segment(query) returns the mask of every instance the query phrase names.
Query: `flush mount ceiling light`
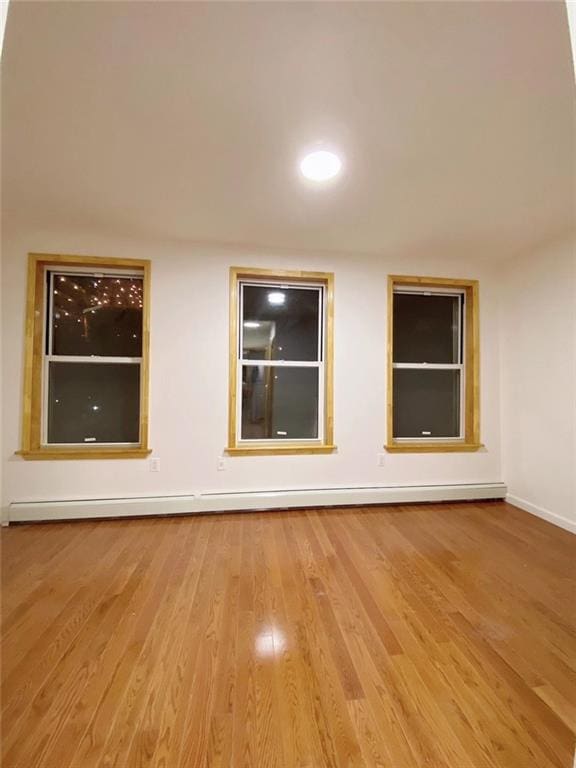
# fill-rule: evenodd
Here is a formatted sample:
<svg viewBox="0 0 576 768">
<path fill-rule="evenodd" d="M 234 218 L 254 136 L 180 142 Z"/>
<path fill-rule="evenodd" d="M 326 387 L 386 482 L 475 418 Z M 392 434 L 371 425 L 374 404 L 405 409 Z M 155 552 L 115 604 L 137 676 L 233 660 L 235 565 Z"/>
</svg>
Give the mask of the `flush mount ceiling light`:
<svg viewBox="0 0 576 768">
<path fill-rule="evenodd" d="M 303 176 L 308 179 L 319 182 L 330 180 L 338 175 L 342 169 L 342 161 L 339 156 L 333 152 L 326 150 L 316 150 L 304 156 L 300 162 L 300 170 Z"/>
<path fill-rule="evenodd" d="M 272 305 L 283 305 L 285 302 L 285 294 L 281 292 L 269 292 L 267 297 L 268 301 Z"/>
<path fill-rule="evenodd" d="M 244 323 L 244 327 L 247 328 L 251 329 L 255 329 L 260 327 L 260 323 L 255 321 L 245 321 Z"/>
</svg>

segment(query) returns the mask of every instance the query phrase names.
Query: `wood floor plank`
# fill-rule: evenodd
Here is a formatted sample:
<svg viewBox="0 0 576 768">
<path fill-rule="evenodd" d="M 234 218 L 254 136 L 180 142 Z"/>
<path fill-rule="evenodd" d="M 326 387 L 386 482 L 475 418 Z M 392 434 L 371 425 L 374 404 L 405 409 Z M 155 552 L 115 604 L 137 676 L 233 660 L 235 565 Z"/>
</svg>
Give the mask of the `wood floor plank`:
<svg viewBox="0 0 576 768">
<path fill-rule="evenodd" d="M 234 514 L 214 516 L 14 526 L 2 531 L 2 766 L 6 768 L 457 768 L 571 768 L 576 730 L 576 537 L 503 502 Z"/>
<path fill-rule="evenodd" d="M 100 601 L 84 623 L 80 631 L 31 701 L 29 710 L 43 725 L 25 739 L 21 736 L 13 742 L 5 759 L 8 765 L 11 761 L 32 767 L 41 766 L 46 762 L 44 756 L 60 733 L 70 722 L 70 715 L 82 690 L 96 676 L 105 655 L 109 640 L 122 618 L 126 616 L 126 609 L 138 589 L 148 564 L 143 559 L 131 560 L 123 550 L 114 563 L 113 578 L 108 580 L 109 587 L 102 593 Z M 27 722 L 22 719 L 21 726 L 25 731 Z M 5 739 L 4 748 L 10 744 L 10 740 Z M 136 536 L 137 547 L 140 542 Z"/>
</svg>

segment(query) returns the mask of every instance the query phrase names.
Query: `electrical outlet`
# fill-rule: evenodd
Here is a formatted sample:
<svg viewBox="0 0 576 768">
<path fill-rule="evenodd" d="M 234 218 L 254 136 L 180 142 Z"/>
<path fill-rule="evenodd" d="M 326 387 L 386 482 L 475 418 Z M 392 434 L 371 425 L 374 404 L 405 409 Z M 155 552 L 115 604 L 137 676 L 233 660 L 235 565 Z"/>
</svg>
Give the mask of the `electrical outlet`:
<svg viewBox="0 0 576 768">
<path fill-rule="evenodd" d="M 150 459 L 149 463 L 149 467 L 151 472 L 159 472 L 160 470 L 160 459 L 155 457 Z"/>
<path fill-rule="evenodd" d="M 219 458 L 218 456 L 217 469 L 219 471 L 223 471 L 226 469 L 225 465 L 225 461 L 224 457 L 220 456 Z"/>
<path fill-rule="evenodd" d="M 382 453 L 378 453 L 380 454 L 377 454 L 377 466 L 382 467 L 386 466 L 385 465 L 386 454 Z"/>
</svg>

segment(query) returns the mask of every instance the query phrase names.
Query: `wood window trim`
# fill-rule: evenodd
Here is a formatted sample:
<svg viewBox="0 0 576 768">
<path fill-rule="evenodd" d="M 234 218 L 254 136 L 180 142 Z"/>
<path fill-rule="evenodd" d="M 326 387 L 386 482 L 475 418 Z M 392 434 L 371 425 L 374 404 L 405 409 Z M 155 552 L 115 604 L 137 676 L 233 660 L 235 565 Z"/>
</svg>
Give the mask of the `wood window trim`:
<svg viewBox="0 0 576 768">
<path fill-rule="evenodd" d="M 479 343 L 479 285 L 477 280 L 393 275 L 388 276 L 387 307 L 387 443 L 384 447 L 388 452 L 401 453 L 475 452 L 483 447 L 480 441 L 480 426 Z M 396 442 L 393 438 L 393 300 L 394 290 L 400 287 L 410 287 L 459 289 L 465 291 L 465 337 L 466 341 L 465 364 L 465 387 L 464 440 L 436 440 L 432 442 L 408 441 Z"/>
<path fill-rule="evenodd" d="M 30 253 L 28 257 L 28 278 L 26 308 L 25 351 L 22 434 L 21 449 L 17 454 L 29 460 L 119 459 L 144 458 L 152 452 L 148 447 L 150 307 L 150 284 L 151 264 L 149 260 L 92 257 L 72 255 Z M 138 445 L 121 447 L 97 445 L 89 445 L 76 447 L 51 445 L 42 445 L 42 365 L 45 316 L 44 318 L 45 267 L 92 267 L 103 270 L 107 268 L 141 270 L 143 274 L 143 305 L 142 352 L 140 392 L 140 441 Z"/>
<path fill-rule="evenodd" d="M 334 453 L 337 449 L 334 444 L 333 393 L 334 321 L 334 273 L 293 270 L 279 270 L 256 268 L 230 267 L 229 327 L 229 399 L 228 422 L 228 444 L 224 451 L 231 456 L 286 455 L 306 455 Z M 238 363 L 237 347 L 239 299 L 238 288 L 240 281 L 252 279 L 258 280 L 267 279 L 280 281 L 284 279 L 293 283 L 318 283 L 324 285 L 326 306 L 325 323 L 325 362 L 324 433 L 322 442 L 311 444 L 307 442 L 292 441 L 285 445 L 256 442 L 252 445 L 238 444 L 237 435 L 237 385 Z"/>
</svg>

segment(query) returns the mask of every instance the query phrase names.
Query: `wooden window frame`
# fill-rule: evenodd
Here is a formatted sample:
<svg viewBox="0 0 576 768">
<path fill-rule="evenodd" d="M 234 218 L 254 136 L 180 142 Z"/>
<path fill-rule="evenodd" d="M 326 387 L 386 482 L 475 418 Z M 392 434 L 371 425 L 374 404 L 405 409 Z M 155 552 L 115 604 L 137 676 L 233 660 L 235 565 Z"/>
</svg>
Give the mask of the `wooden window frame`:
<svg viewBox="0 0 576 768">
<path fill-rule="evenodd" d="M 262 269 L 256 268 L 230 267 L 229 327 L 229 388 L 228 443 L 226 453 L 233 456 L 328 454 L 337 450 L 334 444 L 333 393 L 334 319 L 334 273 Z M 292 283 L 316 283 L 324 287 L 325 295 L 324 425 L 324 433 L 318 443 L 295 441 L 288 441 L 283 445 L 276 441 L 272 444 L 268 441 L 253 441 L 252 445 L 240 444 L 237 438 L 237 379 L 238 373 L 239 283 L 246 280 L 257 280 L 286 281 Z"/>
<path fill-rule="evenodd" d="M 27 460 L 119 459 L 142 458 L 152 453 L 148 446 L 150 306 L 150 282 L 151 264 L 149 260 L 92 257 L 72 255 L 30 253 L 28 261 L 28 277 L 26 313 L 24 384 L 23 402 L 22 447 L 17 453 Z M 45 269 L 58 268 L 94 268 L 95 272 L 109 269 L 141 270 L 143 281 L 142 354 L 140 380 L 140 442 L 134 446 L 89 445 L 60 447 L 42 444 L 43 372 L 43 350 L 46 318 L 44 308 L 46 290 L 45 279 Z"/>
<path fill-rule="evenodd" d="M 477 280 L 410 276 L 390 275 L 388 279 L 387 306 L 387 442 L 385 450 L 396 453 L 437 452 L 473 452 L 483 447 L 480 441 L 480 410 L 479 363 L 479 286 Z M 463 291 L 465 296 L 464 330 L 465 338 L 464 373 L 465 377 L 464 424 L 464 439 L 442 439 L 411 441 L 407 440 L 395 441 L 393 435 L 393 300 L 395 288 L 414 287 L 452 290 L 457 289 Z"/>
</svg>

